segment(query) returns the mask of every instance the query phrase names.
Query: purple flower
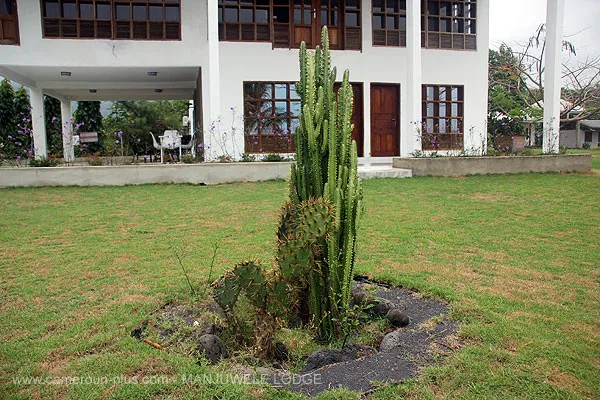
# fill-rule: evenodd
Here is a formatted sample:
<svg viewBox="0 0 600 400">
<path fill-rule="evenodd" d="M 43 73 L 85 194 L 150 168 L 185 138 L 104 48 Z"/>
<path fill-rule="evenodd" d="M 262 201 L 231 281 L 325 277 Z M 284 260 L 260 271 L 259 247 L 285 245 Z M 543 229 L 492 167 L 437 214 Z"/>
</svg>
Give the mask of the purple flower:
<svg viewBox="0 0 600 400">
<path fill-rule="evenodd" d="M 51 122 L 55 122 L 57 119 L 57 117 L 53 116 L 51 120 Z"/>
<path fill-rule="evenodd" d="M 19 160 L 21 159 L 21 156 L 17 156 L 16 159 Z"/>
<path fill-rule="evenodd" d="M 8 139 L 12 139 L 13 137 L 10 135 L 8 135 Z"/>
<path fill-rule="evenodd" d="M 138 144 L 141 140 L 139 137 L 137 140 Z"/>
<path fill-rule="evenodd" d="M 131 124 L 134 125 L 135 123 L 135 121 L 133 120 L 131 120 Z"/>
<path fill-rule="evenodd" d="M 120 143 L 119 140 L 115 140 L 115 143 L 118 144 Z"/>
</svg>

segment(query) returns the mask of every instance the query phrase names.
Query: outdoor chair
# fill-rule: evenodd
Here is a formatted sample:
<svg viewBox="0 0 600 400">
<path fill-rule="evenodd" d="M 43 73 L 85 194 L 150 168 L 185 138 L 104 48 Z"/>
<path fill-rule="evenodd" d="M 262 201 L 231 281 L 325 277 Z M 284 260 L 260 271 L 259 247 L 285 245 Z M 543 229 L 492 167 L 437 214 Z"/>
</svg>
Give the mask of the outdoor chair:
<svg viewBox="0 0 600 400">
<path fill-rule="evenodd" d="M 159 136 L 160 144 L 157 142 L 155 137 L 151 131 L 150 133 L 153 140 L 153 144 L 154 148 L 161 151 L 161 163 L 163 163 L 164 157 L 164 150 L 172 150 L 179 147 L 179 159 L 181 159 L 182 146 L 181 141 L 181 136 L 178 131 L 174 130 L 166 130 L 163 135 Z"/>
</svg>

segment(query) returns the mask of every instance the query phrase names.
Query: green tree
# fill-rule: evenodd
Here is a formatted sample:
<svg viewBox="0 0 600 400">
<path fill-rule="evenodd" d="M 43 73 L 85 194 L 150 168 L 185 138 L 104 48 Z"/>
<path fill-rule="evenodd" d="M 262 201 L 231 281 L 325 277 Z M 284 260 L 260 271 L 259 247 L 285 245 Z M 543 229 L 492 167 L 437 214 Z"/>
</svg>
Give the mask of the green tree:
<svg viewBox="0 0 600 400">
<path fill-rule="evenodd" d="M 31 135 L 32 131 L 30 98 L 28 92 L 22 85 L 17 90 L 15 94 L 15 113 L 17 121 L 16 125 L 17 129 L 17 136 L 22 145 L 23 151 L 30 155 L 32 152 L 32 140 Z"/>
<path fill-rule="evenodd" d="M 102 123 L 103 117 L 100 110 L 101 106 L 101 101 L 80 101 L 74 113 L 74 127 L 78 127 L 78 131 L 91 132 L 97 132 L 99 136 L 98 143 L 89 143 L 86 147 L 84 153 L 94 153 L 100 151 L 102 141 L 101 134 L 103 125 Z"/>
<path fill-rule="evenodd" d="M 0 148 L 3 157 L 12 159 L 17 156 L 15 144 L 16 128 L 15 99 L 15 92 L 10 80 L 3 79 L 0 85 Z"/>
<path fill-rule="evenodd" d="M 50 96 L 44 96 L 44 105 L 45 121 L 48 153 L 58 156 L 62 154 L 63 148 L 62 137 L 62 133 L 61 110 L 60 101 Z"/>
<path fill-rule="evenodd" d="M 124 101 L 114 103 L 111 107 L 110 114 L 103 120 L 104 141 L 107 151 L 115 147 L 117 139 L 119 145 L 115 150 L 120 152 L 120 146 L 122 142 L 124 154 L 135 154 L 139 155 L 148 154 L 153 151 L 151 132 L 157 135 L 168 129 L 182 130 L 182 117 L 188 113 L 188 101 Z"/>
</svg>

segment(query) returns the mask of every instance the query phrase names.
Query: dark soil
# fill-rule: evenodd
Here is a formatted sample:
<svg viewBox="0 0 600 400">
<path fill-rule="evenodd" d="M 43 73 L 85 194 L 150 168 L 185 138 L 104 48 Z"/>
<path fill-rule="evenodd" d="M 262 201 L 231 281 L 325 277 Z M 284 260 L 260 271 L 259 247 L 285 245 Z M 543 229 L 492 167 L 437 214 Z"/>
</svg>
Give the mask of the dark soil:
<svg viewBox="0 0 600 400">
<path fill-rule="evenodd" d="M 401 345 L 389 351 L 346 362 L 326 366 L 311 372 L 295 375 L 276 374 L 270 382 L 275 386 L 302 393 L 308 396 L 314 396 L 328 389 L 343 387 L 363 393 L 374 389 L 372 383 L 376 382 L 378 387 L 382 383 L 395 384 L 417 376 L 419 369 L 434 362 L 438 358 L 460 347 L 457 337 L 458 324 L 444 318 L 448 313 L 448 305 L 442 301 L 421 296 L 418 292 L 400 287 L 396 287 L 377 285 L 376 295 L 391 301 L 409 315 L 411 320 L 407 327 L 396 329 L 401 340 Z M 371 283 L 363 281 L 358 283 L 358 287 Z M 432 321 L 432 317 L 439 317 Z"/>
<path fill-rule="evenodd" d="M 448 305 L 443 301 L 425 297 L 414 290 L 372 282 L 365 278 L 358 278 L 355 287 L 368 292 L 373 292 L 376 296 L 393 302 L 395 307 L 405 312 L 411 318 L 408 326 L 401 328 L 388 327 L 387 331 L 379 333 L 377 342 L 368 344 L 379 351 L 379 344 L 386 334 L 393 332 L 398 345 L 390 350 L 363 353 L 356 359 L 323 366 L 315 370 L 294 374 L 286 370 L 287 363 L 278 364 L 278 370 L 262 368 L 270 378 L 262 380 L 276 387 L 314 396 L 328 389 L 343 387 L 363 393 L 371 391 L 385 383 L 396 384 L 408 379 L 417 377 L 419 370 L 460 347 L 457 335 L 459 325 L 447 319 Z M 226 324 L 220 310 L 216 304 L 193 305 L 185 304 L 171 304 L 153 312 L 149 317 L 148 323 L 133 332 L 133 336 L 139 339 L 147 337 L 151 340 L 158 340 L 167 351 L 183 352 L 191 356 L 198 356 L 192 350 L 201 336 L 205 334 L 226 335 L 221 337 L 229 346 L 234 344 L 228 336 Z M 233 364 L 231 370 L 247 371 L 241 360 L 238 368 Z M 269 362 L 253 359 L 266 367 L 272 366 Z M 233 351 L 238 361 L 244 352 Z"/>
</svg>

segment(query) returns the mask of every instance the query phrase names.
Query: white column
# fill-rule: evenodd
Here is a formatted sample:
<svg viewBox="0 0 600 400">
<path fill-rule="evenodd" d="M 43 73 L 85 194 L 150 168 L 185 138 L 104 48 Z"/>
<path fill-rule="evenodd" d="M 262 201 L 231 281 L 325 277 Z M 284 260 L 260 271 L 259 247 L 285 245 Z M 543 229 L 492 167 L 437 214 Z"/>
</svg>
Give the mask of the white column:
<svg viewBox="0 0 600 400">
<path fill-rule="evenodd" d="M 208 56 L 208 68 L 203 68 L 201 72 L 202 76 L 203 122 L 204 130 L 205 152 L 207 160 L 216 156 L 212 154 L 213 149 L 211 145 L 213 141 L 210 135 L 210 127 L 219 119 L 221 114 L 220 109 L 220 72 L 218 22 L 218 7 L 217 0 L 207 0 L 207 20 Z M 211 146 L 211 148 L 206 147 Z"/>
<path fill-rule="evenodd" d="M 47 143 L 44 110 L 44 97 L 42 89 L 30 87 L 30 97 L 32 120 L 33 140 L 35 156 L 36 159 L 47 158 Z"/>
<path fill-rule="evenodd" d="M 408 53 L 406 98 L 402 99 L 406 106 L 407 113 L 402 117 L 401 146 L 401 156 L 406 157 L 417 149 L 421 150 L 421 145 L 419 137 L 419 132 L 417 128 L 421 126 L 420 120 L 422 119 L 421 106 L 422 97 L 421 92 L 422 83 L 421 38 L 421 0 L 407 0 L 407 25 L 406 29 L 407 33 L 407 55 Z"/>
<path fill-rule="evenodd" d="M 63 155 L 65 162 L 70 163 L 74 161 L 74 153 L 73 136 L 74 124 L 72 118 L 72 104 L 71 100 L 67 98 L 67 99 L 60 99 L 61 105 L 62 133 L 63 143 Z"/>
<path fill-rule="evenodd" d="M 543 151 L 546 153 L 558 153 L 559 149 L 559 143 L 561 87 L 561 57 L 562 39 L 564 16 L 564 0 L 547 0 L 546 35 L 545 71 L 544 84 L 544 118 Z"/>
</svg>

